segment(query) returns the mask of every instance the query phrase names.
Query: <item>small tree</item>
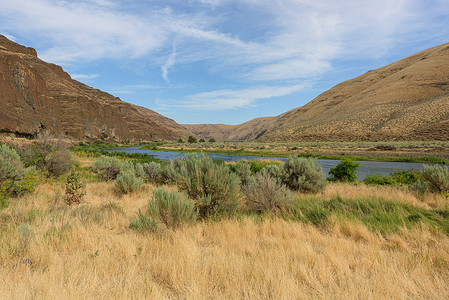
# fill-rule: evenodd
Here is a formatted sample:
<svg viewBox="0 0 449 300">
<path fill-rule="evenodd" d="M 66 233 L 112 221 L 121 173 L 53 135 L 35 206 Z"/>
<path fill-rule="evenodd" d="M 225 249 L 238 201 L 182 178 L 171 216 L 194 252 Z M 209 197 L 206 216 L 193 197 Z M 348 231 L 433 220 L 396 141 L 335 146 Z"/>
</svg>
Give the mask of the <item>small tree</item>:
<svg viewBox="0 0 449 300">
<path fill-rule="evenodd" d="M 331 175 L 330 180 L 333 181 L 350 182 L 354 182 L 357 180 L 356 171 L 356 169 L 362 164 L 353 162 L 350 158 L 345 158 L 341 160 L 341 162 L 335 167 L 330 169 L 329 174 Z"/>
<path fill-rule="evenodd" d="M 195 137 L 191 136 L 189 136 L 188 139 L 188 143 L 197 143 L 197 139 Z"/>
<path fill-rule="evenodd" d="M 207 141 L 211 143 L 213 143 L 217 141 L 213 138 L 211 138 Z"/>
</svg>

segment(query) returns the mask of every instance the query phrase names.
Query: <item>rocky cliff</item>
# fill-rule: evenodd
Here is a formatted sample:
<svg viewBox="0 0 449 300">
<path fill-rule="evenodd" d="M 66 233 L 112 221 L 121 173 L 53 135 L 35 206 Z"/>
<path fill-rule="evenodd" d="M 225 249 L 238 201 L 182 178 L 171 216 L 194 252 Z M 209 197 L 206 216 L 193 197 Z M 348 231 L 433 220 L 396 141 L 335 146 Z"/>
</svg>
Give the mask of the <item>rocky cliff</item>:
<svg viewBox="0 0 449 300">
<path fill-rule="evenodd" d="M 26 135 L 32 135 L 44 129 L 57 134 L 61 134 L 78 138 L 97 138 L 105 134 L 120 140 L 153 140 L 157 139 L 174 140 L 191 134 L 181 125 L 151 110 L 124 102 L 118 98 L 74 80 L 59 66 L 47 63 L 39 59 L 35 50 L 15 43 L 0 34 L 0 132 L 14 132 Z"/>
</svg>

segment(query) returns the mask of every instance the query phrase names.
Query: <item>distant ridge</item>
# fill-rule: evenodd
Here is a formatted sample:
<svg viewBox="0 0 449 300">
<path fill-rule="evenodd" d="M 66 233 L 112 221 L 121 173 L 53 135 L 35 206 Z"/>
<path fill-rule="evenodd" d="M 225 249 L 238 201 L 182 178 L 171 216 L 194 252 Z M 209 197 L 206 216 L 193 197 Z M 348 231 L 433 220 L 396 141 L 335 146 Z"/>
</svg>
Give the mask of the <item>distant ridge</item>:
<svg viewBox="0 0 449 300">
<path fill-rule="evenodd" d="M 428 49 L 378 69 L 370 71 L 356 78 L 340 83 L 317 97 L 307 104 L 272 118 L 263 118 L 258 122 L 251 121 L 238 125 L 226 127 L 226 135 L 219 135 L 214 131 L 215 125 L 202 125 L 200 130 L 194 125 L 185 126 L 200 136 L 207 131 L 208 137 L 213 137 L 219 140 L 239 141 L 244 140 L 273 141 L 378 141 L 401 140 L 449 140 L 449 43 L 438 46 Z"/>
<path fill-rule="evenodd" d="M 78 138 L 95 138 L 106 136 L 120 140 L 154 140 L 158 139 L 173 140 L 192 134 L 181 125 L 151 110 L 122 101 L 118 98 L 74 80 L 59 66 L 47 63 L 39 59 L 35 50 L 15 43 L 0 34 L 0 132 L 14 132 L 24 135 L 32 135 L 44 129 L 57 134 L 61 134 Z"/>
</svg>

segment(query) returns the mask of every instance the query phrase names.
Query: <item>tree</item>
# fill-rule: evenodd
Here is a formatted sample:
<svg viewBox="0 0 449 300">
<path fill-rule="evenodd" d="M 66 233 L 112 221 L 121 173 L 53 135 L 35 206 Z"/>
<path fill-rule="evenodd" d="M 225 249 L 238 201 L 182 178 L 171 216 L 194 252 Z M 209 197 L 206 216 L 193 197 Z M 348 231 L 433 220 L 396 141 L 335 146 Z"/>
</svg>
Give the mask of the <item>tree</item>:
<svg viewBox="0 0 449 300">
<path fill-rule="evenodd" d="M 195 137 L 191 136 L 189 136 L 188 139 L 188 143 L 197 143 L 197 139 Z"/>
</svg>

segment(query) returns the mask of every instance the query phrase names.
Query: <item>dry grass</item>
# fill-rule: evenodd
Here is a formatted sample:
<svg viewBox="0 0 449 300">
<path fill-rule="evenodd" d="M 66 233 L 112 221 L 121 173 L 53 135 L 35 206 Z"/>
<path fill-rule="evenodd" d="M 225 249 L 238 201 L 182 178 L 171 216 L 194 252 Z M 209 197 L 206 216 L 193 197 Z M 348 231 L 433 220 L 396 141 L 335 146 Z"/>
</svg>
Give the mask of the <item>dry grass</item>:
<svg viewBox="0 0 449 300">
<path fill-rule="evenodd" d="M 444 299 L 449 297 L 449 237 L 429 229 L 407 230 L 386 236 L 374 234 L 361 224 L 349 222 L 331 222 L 325 229 L 297 222 L 290 222 L 274 218 L 254 219 L 246 216 L 241 220 L 230 219 L 200 222 L 193 226 L 174 231 L 163 231 L 156 234 L 140 234 L 128 228 L 130 219 L 134 217 L 138 208 L 144 208 L 151 195 L 153 186 L 147 184 L 137 193 L 120 197 L 113 193 L 113 183 L 93 183 L 87 185 L 87 194 L 83 205 L 67 207 L 57 201 L 61 188 L 58 184 L 43 185 L 33 194 L 12 202 L 9 208 L 0 211 L 0 298 L 7 299 L 125 298 L 170 299 L 232 299 L 241 298 L 264 299 L 358 299 L 411 298 Z M 324 193 L 325 198 L 337 193 L 349 196 L 353 193 L 372 193 L 374 188 L 330 185 Z M 398 192 L 402 200 L 412 205 L 409 196 Z M 20 222 L 28 224 L 27 230 L 19 229 Z M 379 194 L 391 192 L 386 190 Z"/>
</svg>

